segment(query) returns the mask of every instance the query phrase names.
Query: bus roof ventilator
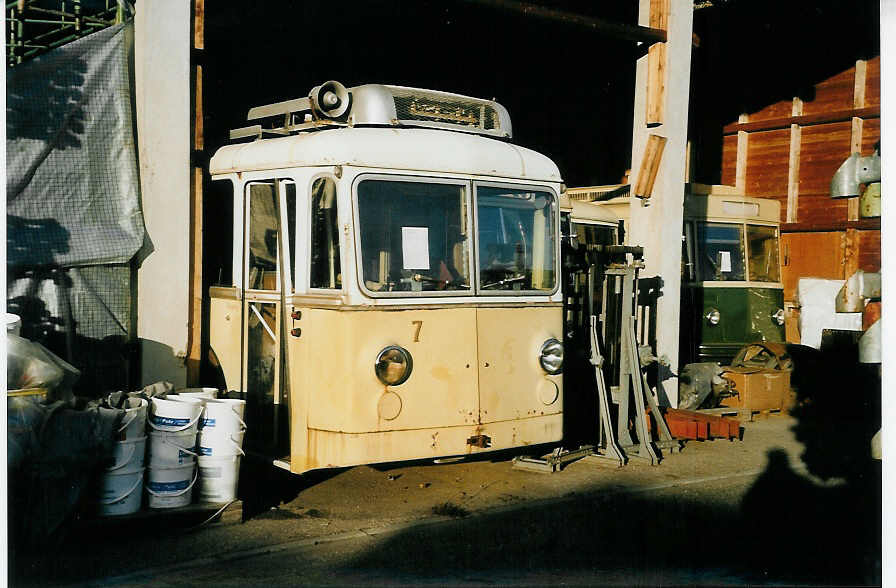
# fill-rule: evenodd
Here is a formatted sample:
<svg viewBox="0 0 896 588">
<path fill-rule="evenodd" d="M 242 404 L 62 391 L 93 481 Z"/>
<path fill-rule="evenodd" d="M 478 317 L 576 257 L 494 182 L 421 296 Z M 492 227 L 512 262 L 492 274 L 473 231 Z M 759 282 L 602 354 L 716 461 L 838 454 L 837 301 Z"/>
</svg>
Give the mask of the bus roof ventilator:
<svg viewBox="0 0 896 588">
<path fill-rule="evenodd" d="M 248 111 L 247 122 L 258 121 L 255 125 L 230 130 L 230 140 L 271 136 L 285 136 L 290 134 L 344 126 L 411 127 L 433 128 L 482 135 L 500 139 L 512 139 L 512 128 L 509 114 L 505 108 L 494 100 L 486 100 L 452 93 L 390 85 L 368 84 L 347 88 L 337 81 L 328 81 L 312 89 L 308 96 L 252 108 Z"/>
</svg>

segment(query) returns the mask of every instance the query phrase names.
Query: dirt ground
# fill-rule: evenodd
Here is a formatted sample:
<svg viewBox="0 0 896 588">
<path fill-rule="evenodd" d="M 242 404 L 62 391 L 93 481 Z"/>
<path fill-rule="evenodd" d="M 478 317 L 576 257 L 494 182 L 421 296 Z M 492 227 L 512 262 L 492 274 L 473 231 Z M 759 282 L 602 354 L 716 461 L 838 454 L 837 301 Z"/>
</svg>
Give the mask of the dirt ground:
<svg viewBox="0 0 896 588">
<path fill-rule="evenodd" d="M 148 516 L 133 520 L 80 521 L 43 550 L 28 552 L 12 547 L 10 554 L 10 585 L 39 585 L 75 583 L 118 585 L 272 584 L 439 583 L 479 583 L 540 583 L 560 576 L 570 583 L 710 584 L 727 583 L 875 584 L 880 581 L 880 462 L 870 462 L 865 476 L 850 480 L 814 478 L 801 459 L 807 447 L 795 439 L 793 418 L 777 416 L 745 424 L 742 440 L 692 441 L 654 467 L 634 460 L 621 469 L 590 457 L 550 475 L 512 469 L 509 455 L 452 464 L 421 463 L 398 466 L 363 466 L 300 477 L 246 463 L 241 473 L 241 502 L 231 506 L 218 519 L 202 525 L 209 512 L 189 516 Z"/>
</svg>

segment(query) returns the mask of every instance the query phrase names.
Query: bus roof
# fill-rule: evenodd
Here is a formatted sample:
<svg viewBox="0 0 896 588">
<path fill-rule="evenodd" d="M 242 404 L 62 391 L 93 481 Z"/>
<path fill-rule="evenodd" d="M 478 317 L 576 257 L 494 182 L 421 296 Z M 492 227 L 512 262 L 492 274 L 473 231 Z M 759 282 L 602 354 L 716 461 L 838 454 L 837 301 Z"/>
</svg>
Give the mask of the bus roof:
<svg viewBox="0 0 896 588">
<path fill-rule="evenodd" d="M 341 165 L 434 173 L 449 173 L 554 182 L 561 182 L 560 173 L 555 163 L 547 157 L 531 150 L 502 141 L 481 136 L 443 130 L 364 127 L 344 127 L 297 134 L 289 136 L 228 145 L 219 149 L 210 160 L 209 169 L 212 176 L 236 172 L 255 171 L 302 167 Z"/>
<path fill-rule="evenodd" d="M 750 197 L 734 194 L 698 194 L 688 193 L 685 198 L 684 217 L 694 219 L 742 221 L 749 220 L 776 223 L 780 223 L 780 201 L 772 199 Z"/>
<path fill-rule="evenodd" d="M 620 218 L 605 207 L 598 203 L 584 202 L 575 200 L 571 200 L 571 217 L 573 222 L 586 222 L 617 225 Z"/>
</svg>

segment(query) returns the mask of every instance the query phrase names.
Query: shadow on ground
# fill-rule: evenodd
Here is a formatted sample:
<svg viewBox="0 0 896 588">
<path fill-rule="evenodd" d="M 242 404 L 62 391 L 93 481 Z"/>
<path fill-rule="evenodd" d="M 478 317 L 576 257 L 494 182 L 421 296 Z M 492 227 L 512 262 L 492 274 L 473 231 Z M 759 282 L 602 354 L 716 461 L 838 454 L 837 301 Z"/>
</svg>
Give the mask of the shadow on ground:
<svg viewBox="0 0 896 588">
<path fill-rule="evenodd" d="M 801 583 L 812 585 L 875 585 L 881 582 L 881 463 L 870 458 L 870 438 L 880 427 L 880 383 L 878 366 L 864 366 L 838 349 L 824 352 L 797 346 L 790 349 L 797 365 L 793 375 L 798 391 L 794 432 L 805 448 L 802 460 L 818 482 L 794 470 L 783 450 L 770 450 L 766 468 L 735 507 L 709 489 L 683 489 L 654 495 L 601 495 L 598 489 L 588 496 L 559 505 L 531 507 L 398 534 L 345 566 L 343 572 L 350 577 L 374 577 L 382 581 L 413 582 L 449 582 L 486 581 L 504 583 L 561 581 L 632 584 Z"/>
</svg>

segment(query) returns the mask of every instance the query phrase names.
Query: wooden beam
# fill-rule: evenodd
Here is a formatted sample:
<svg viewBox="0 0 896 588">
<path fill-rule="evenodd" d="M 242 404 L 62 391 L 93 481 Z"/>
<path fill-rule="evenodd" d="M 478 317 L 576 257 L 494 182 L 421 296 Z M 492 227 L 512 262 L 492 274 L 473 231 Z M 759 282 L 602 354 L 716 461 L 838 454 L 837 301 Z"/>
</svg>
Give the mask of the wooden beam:
<svg viewBox="0 0 896 588">
<path fill-rule="evenodd" d="M 854 85 L 854 96 L 853 105 L 855 109 L 860 109 L 866 107 L 865 95 L 867 68 L 867 62 L 864 60 L 857 60 L 855 68 Z M 863 119 L 859 117 L 853 117 L 851 123 L 851 153 L 861 153 L 862 138 L 863 132 Z M 857 220 L 860 215 L 860 197 L 853 197 L 848 199 L 848 205 L 847 214 L 849 220 Z"/>
<path fill-rule="evenodd" d="M 789 128 L 793 123 L 802 126 L 809 126 L 850 121 L 854 116 L 865 119 L 880 118 L 881 111 L 880 106 L 866 107 L 787 117 L 750 122 L 739 122 L 726 125 L 723 130 L 723 134 L 731 135 L 741 131 L 753 132 L 784 129 Z"/>
<path fill-rule="evenodd" d="M 190 265 L 188 345 L 186 363 L 188 385 L 198 385 L 200 381 L 200 371 L 202 352 L 202 322 L 203 286 L 202 264 L 203 236 L 203 169 L 193 162 L 190 200 Z M 201 64 L 195 63 L 193 67 L 192 81 L 193 85 L 193 110 L 192 131 L 194 152 L 204 150 L 203 97 L 203 69 Z M 193 0 L 193 49 L 204 49 L 204 0 Z"/>
<path fill-rule="evenodd" d="M 858 270 L 859 264 L 859 244 L 858 231 L 854 228 L 848 228 L 843 234 L 842 242 L 843 244 L 843 273 L 842 278 L 847 279 Z"/>
<path fill-rule="evenodd" d="M 748 153 L 748 133 L 745 131 L 738 131 L 737 136 L 735 173 L 735 186 L 740 193 L 745 193 L 746 175 L 746 169 Z M 741 114 L 739 117 L 739 122 L 747 123 L 748 119 L 748 114 Z"/>
<path fill-rule="evenodd" d="M 818 223 L 785 223 L 780 226 L 781 233 L 831 232 L 844 231 L 848 229 L 865 230 L 880 230 L 881 224 L 879 216 L 872 218 L 864 218 L 854 221 L 824 222 Z"/>
<path fill-rule="evenodd" d="M 800 153 L 801 151 L 801 127 L 797 124 L 792 124 L 790 130 L 790 143 L 788 169 L 788 188 L 786 212 L 786 222 L 797 222 L 799 187 Z M 792 107 L 792 116 L 797 117 L 802 115 L 803 102 L 800 98 L 794 97 Z"/>
<path fill-rule="evenodd" d="M 204 0 L 194 0 L 194 40 L 193 45 L 195 49 L 204 49 L 204 18 L 205 14 L 204 5 Z"/>
<path fill-rule="evenodd" d="M 654 127 L 663 124 L 665 111 L 665 88 L 666 66 L 666 43 L 656 43 L 651 45 L 648 51 L 647 83 L 646 104 L 647 112 L 645 121 L 647 127 Z"/>
<path fill-rule="evenodd" d="M 660 163 L 667 138 L 658 135 L 650 134 L 647 141 L 636 181 L 633 188 L 633 193 L 637 198 L 648 199 L 652 194 Z"/>
<path fill-rule="evenodd" d="M 647 86 L 646 103 L 647 112 L 645 121 L 648 127 L 654 127 L 663 124 L 665 111 L 666 63 L 666 45 L 663 41 L 651 45 L 648 50 Z M 651 28 L 665 31 L 668 27 L 669 0 L 650 0 L 649 11 L 649 24 Z"/>
<path fill-rule="evenodd" d="M 619 24 L 591 17 L 515 0 L 466 0 L 467 2 L 474 3 L 523 15 L 587 28 L 605 37 L 623 40 L 648 43 L 663 42 L 667 40 L 666 31 L 643 26 Z"/>
</svg>

